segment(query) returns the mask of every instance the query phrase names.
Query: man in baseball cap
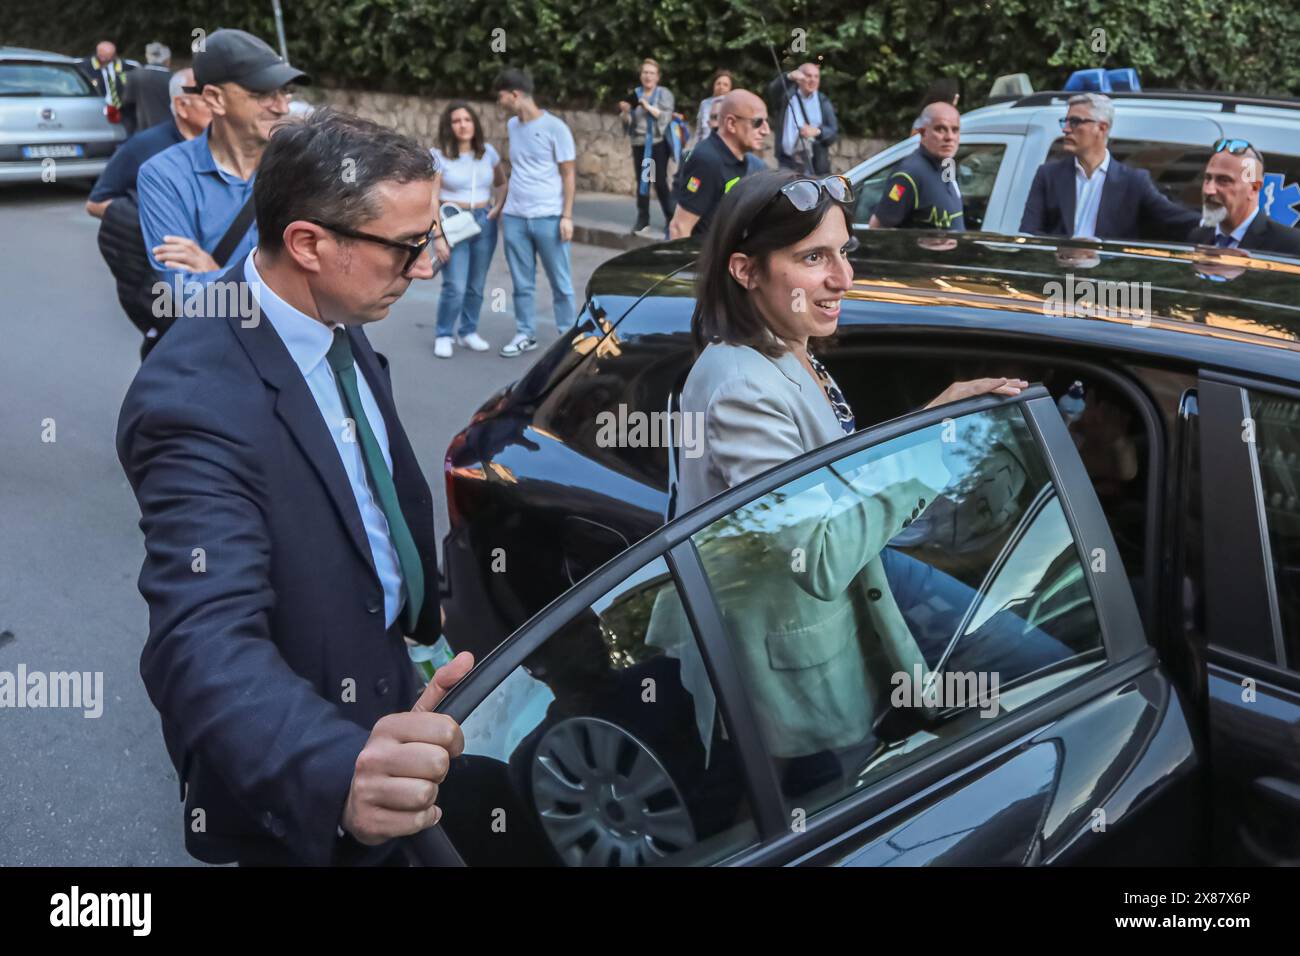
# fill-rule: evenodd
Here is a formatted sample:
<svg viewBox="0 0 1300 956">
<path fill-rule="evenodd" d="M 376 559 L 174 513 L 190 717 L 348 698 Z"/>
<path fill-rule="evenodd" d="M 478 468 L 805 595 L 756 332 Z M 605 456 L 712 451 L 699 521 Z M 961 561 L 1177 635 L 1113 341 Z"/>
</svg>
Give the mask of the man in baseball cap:
<svg viewBox="0 0 1300 956">
<path fill-rule="evenodd" d="M 257 167 L 275 126 L 288 116 L 293 84 L 310 84 L 310 76 L 291 66 L 262 40 L 240 29 L 221 29 L 208 36 L 193 58 L 194 84 L 185 91 L 201 95 L 213 116 L 207 133 L 163 151 L 140 168 L 138 187 L 141 227 L 153 267 L 171 283 L 179 273 L 201 281 L 218 276 L 227 264 L 245 256 L 257 243 L 257 229 L 251 213 L 253 183 Z"/>
<path fill-rule="evenodd" d="M 186 92 L 197 93 L 210 84 L 236 83 L 253 92 L 268 93 L 292 83 L 308 84 L 312 81 L 307 74 L 292 67 L 265 42 L 252 34 L 236 29 L 220 29 L 207 38 L 202 49 L 195 53 L 193 60 L 195 86 Z"/>
</svg>

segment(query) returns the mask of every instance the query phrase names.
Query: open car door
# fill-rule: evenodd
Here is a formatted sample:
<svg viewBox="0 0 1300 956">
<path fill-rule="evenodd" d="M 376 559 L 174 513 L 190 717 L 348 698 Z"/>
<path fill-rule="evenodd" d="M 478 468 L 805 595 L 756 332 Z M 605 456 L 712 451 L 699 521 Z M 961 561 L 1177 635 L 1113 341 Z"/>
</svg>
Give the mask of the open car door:
<svg viewBox="0 0 1300 956">
<path fill-rule="evenodd" d="M 442 823 L 408 842 L 415 861 L 431 865 L 1030 864 L 1049 862 L 1187 862 L 1199 821 L 1196 753 L 1179 697 L 1148 646 L 1119 554 L 1060 414 L 1043 387 L 1010 399 L 986 396 L 908 415 L 817 449 L 681 515 L 578 583 L 501 644 L 445 699 L 441 709 L 462 724 L 467 744 L 441 788 Z"/>
</svg>

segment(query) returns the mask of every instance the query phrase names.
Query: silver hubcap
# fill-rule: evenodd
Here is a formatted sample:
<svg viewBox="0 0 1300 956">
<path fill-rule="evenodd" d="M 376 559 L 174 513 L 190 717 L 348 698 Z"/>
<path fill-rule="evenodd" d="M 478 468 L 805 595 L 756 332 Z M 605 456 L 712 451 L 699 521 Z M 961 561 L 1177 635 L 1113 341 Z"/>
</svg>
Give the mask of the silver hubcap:
<svg viewBox="0 0 1300 956">
<path fill-rule="evenodd" d="M 543 828 L 557 853 L 569 866 L 638 866 L 652 863 L 696 842 L 694 829 L 683 799 L 665 768 L 649 747 L 615 724 L 600 719 L 583 717 L 564 720 L 548 730 L 539 743 L 531 773 L 534 800 Z"/>
</svg>

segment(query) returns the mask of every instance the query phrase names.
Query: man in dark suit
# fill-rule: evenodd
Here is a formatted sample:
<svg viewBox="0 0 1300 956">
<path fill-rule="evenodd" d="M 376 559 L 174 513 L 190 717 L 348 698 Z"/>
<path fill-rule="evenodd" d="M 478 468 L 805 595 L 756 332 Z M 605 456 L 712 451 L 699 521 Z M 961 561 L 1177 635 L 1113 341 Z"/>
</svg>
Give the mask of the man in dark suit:
<svg viewBox="0 0 1300 956">
<path fill-rule="evenodd" d="M 1114 107 L 1110 98 L 1093 92 L 1070 97 L 1066 116 L 1060 120 L 1064 134 L 1063 145 L 1069 156 L 1040 166 L 1031 185 L 1019 229 L 1022 233 L 1104 239 L 1162 239 L 1182 242 L 1198 220 L 1195 212 L 1172 202 L 1159 192 L 1146 170 L 1128 167 L 1111 157 L 1107 144 L 1114 117 Z"/>
<path fill-rule="evenodd" d="M 146 48 L 146 65 L 127 74 L 122 94 L 123 110 L 133 116 L 136 130 L 144 131 L 171 118 L 171 98 L 169 89 L 171 53 L 169 47 L 157 42 L 150 42 Z"/>
<path fill-rule="evenodd" d="M 1260 206 L 1260 193 L 1264 178 L 1264 166 L 1261 154 L 1245 140 L 1225 139 L 1217 142 L 1203 175 L 1203 210 L 1201 226 L 1193 230 L 1188 238 L 1190 242 L 1218 247 L 1279 253 L 1300 258 L 1300 230 L 1284 226 L 1264 213 Z"/>
<path fill-rule="evenodd" d="M 117 47 L 112 41 L 104 40 L 97 43 L 95 55 L 77 60 L 77 65 L 84 73 L 97 94 L 103 98 L 107 104 L 122 111 L 121 117 L 128 136 L 135 132 L 135 111 L 124 108 L 123 96 L 128 74 L 135 69 L 134 64 L 123 61 L 117 54 Z"/>
<path fill-rule="evenodd" d="M 441 628 L 432 498 L 396 411 L 386 360 L 371 348 L 362 326 L 383 319 L 414 278 L 431 278 L 433 162 L 426 148 L 391 130 L 330 109 L 278 128 L 262 158 L 254 191 L 260 245 L 203 290 L 202 315 L 186 312 L 142 366 L 124 401 L 118 428 L 118 454 L 141 507 L 146 555 L 138 584 L 150 608 L 150 629 L 140 667 L 183 787 L 187 849 L 202 861 L 250 864 L 375 864 L 401 861 L 397 838 L 438 823 L 437 789 L 464 740 L 454 721 L 429 712 L 474 662 L 466 653 L 445 664 L 421 694 L 403 635 L 426 645 L 437 641 Z"/>
</svg>

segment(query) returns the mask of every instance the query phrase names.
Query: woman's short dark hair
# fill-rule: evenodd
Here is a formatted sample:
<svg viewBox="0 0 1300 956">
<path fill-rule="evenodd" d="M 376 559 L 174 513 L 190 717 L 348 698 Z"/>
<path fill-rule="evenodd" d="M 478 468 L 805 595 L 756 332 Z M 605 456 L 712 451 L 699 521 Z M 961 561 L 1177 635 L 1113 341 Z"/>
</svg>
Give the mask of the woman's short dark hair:
<svg viewBox="0 0 1300 956">
<path fill-rule="evenodd" d="M 710 79 L 708 88 L 711 95 L 713 87 L 718 79 L 725 76 L 732 81 L 733 89 L 735 85 L 735 78 L 733 73 L 730 69 L 720 68 L 715 71 Z"/>
<path fill-rule="evenodd" d="M 258 167 L 254 192 L 259 248 L 271 251 L 280 250 L 284 230 L 292 221 L 310 219 L 354 229 L 381 214 L 373 189 L 383 182 L 409 183 L 434 177 L 433 158 L 427 149 L 394 129 L 330 108 L 319 108 L 304 118 L 277 123 Z"/>
<path fill-rule="evenodd" d="M 471 148 L 475 159 L 482 159 L 485 149 L 481 125 L 477 114 L 466 100 L 452 100 L 442 113 L 439 124 L 438 141 L 440 151 L 450 161 L 455 161 L 460 154 L 460 145 L 452 127 L 452 115 L 458 110 L 465 110 L 470 116 L 474 130 L 471 142 Z"/>
<path fill-rule="evenodd" d="M 818 228 L 831 208 L 840 208 L 851 228 L 852 217 L 849 205 L 836 202 L 823 190 L 815 207 L 807 212 L 798 210 L 792 202 L 775 199 L 784 185 L 804 177 L 786 170 L 758 172 L 744 177 L 724 196 L 705 237 L 696 279 L 696 304 L 691 323 L 693 342 L 697 353 L 713 342 L 749 346 L 774 359 L 784 353 L 785 345 L 773 335 L 749 293 L 729 272 L 731 254 L 740 252 L 757 258 L 760 274 L 765 273 L 769 254 L 800 242 Z"/>
</svg>

